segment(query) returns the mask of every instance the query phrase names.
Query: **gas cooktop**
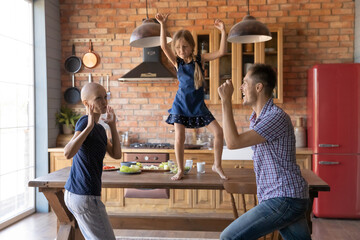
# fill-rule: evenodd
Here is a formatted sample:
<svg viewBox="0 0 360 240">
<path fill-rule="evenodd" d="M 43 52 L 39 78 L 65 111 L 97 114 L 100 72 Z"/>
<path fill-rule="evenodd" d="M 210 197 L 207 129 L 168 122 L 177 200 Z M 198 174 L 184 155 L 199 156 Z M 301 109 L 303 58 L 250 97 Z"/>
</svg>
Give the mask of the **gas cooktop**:
<svg viewBox="0 0 360 240">
<path fill-rule="evenodd" d="M 155 149 L 172 149 L 175 147 L 169 143 L 132 143 L 131 145 L 130 143 L 130 148 L 135 148 L 148 149 L 146 148 Z"/>
</svg>

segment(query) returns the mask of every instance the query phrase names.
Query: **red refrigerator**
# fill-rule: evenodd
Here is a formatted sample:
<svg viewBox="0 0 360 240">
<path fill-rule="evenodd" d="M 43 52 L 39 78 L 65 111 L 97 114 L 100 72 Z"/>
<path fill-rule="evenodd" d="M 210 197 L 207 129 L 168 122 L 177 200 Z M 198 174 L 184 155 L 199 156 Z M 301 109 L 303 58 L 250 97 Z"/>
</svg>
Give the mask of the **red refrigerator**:
<svg viewBox="0 0 360 240">
<path fill-rule="evenodd" d="M 313 171 L 330 185 L 330 192 L 320 192 L 318 198 L 314 200 L 313 211 L 314 215 L 318 217 L 333 218 L 360 218 L 360 64 L 321 64 L 313 66 L 308 72 L 308 97 L 307 101 L 308 119 L 308 145 L 313 151 Z"/>
</svg>

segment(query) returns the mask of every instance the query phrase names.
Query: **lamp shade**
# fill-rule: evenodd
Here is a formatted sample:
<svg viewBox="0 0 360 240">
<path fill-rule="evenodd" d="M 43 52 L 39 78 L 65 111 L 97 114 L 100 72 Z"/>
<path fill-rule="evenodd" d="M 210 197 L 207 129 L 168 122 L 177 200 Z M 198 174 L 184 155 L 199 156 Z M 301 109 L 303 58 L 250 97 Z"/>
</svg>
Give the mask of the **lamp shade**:
<svg viewBox="0 0 360 240">
<path fill-rule="evenodd" d="M 146 48 L 160 46 L 160 24 L 155 22 L 153 19 L 144 19 L 142 24 L 136 28 L 135 29 L 131 35 L 130 40 L 130 46 L 135 47 L 142 48 Z M 172 40 L 169 33 L 167 31 L 166 34 L 166 39 L 167 43 L 171 42 Z"/>
<path fill-rule="evenodd" d="M 272 39 L 271 34 L 269 30 L 266 26 L 266 25 L 261 22 L 256 20 L 257 19 L 249 15 L 246 15 L 242 20 L 242 21 L 234 25 L 230 30 L 227 41 L 229 42 L 240 43 L 249 43 L 264 42 Z"/>
</svg>

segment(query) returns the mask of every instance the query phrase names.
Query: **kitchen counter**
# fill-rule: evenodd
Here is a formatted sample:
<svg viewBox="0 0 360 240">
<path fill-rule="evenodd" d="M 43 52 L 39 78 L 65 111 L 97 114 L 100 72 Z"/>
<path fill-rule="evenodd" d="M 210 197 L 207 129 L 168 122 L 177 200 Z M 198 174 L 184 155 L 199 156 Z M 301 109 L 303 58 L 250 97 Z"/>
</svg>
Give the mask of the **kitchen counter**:
<svg viewBox="0 0 360 240">
<path fill-rule="evenodd" d="M 122 147 L 122 153 L 175 153 L 175 150 L 173 149 L 152 149 L 136 148 L 132 148 Z M 213 150 L 205 149 L 186 149 L 185 148 L 184 153 L 213 153 Z M 50 148 L 49 147 L 48 152 L 63 152 L 63 148 L 62 147 L 60 148 Z"/>
<path fill-rule="evenodd" d="M 230 167 L 251 168 L 253 167 L 253 163 L 252 159 L 253 153 L 252 149 L 250 147 L 241 149 L 231 150 L 224 146 L 222 157 L 223 167 Z M 184 159 L 191 159 L 195 162 L 204 161 L 211 165 L 214 161 L 214 150 L 204 149 L 184 149 Z M 71 166 L 72 162 L 68 160 L 64 157 L 62 146 L 57 148 L 48 148 L 51 170 L 52 171 L 60 169 L 67 166 Z M 308 148 L 296 148 L 296 161 L 300 168 L 308 169 L 312 169 L 312 150 Z M 152 149 L 132 148 L 122 147 L 122 153 L 146 153 L 150 154 L 169 153 L 169 159 L 175 160 L 175 149 Z M 105 164 L 117 166 L 119 162 L 124 161 L 124 158 L 118 160 L 112 158 L 106 153 L 104 161 Z"/>
<path fill-rule="evenodd" d="M 122 152 L 125 153 L 134 153 L 138 152 L 143 153 L 175 153 L 175 149 L 148 149 L 132 148 L 122 147 Z M 186 149 L 185 148 L 184 153 L 192 153 L 196 154 L 201 153 L 213 153 L 214 151 L 213 149 L 209 150 L 210 149 Z M 296 150 L 296 154 L 311 154 L 313 153 L 311 149 L 307 148 L 297 148 Z M 49 147 L 48 152 L 62 152 L 65 150 L 61 147 L 57 148 L 50 148 Z M 230 150 L 225 147 L 224 146 L 224 151 L 228 151 L 233 152 L 240 151 L 243 149 L 231 150 Z M 249 148 L 244 148 L 247 149 Z"/>
</svg>

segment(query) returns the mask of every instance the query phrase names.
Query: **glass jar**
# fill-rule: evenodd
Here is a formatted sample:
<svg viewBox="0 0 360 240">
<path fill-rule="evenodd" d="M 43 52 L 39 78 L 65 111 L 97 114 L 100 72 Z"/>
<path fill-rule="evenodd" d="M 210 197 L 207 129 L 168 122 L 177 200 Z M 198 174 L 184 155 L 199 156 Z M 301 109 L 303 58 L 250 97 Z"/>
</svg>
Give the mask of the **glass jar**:
<svg viewBox="0 0 360 240">
<path fill-rule="evenodd" d="M 202 42 L 201 43 L 201 54 L 208 53 L 208 43 L 204 41 Z"/>
<path fill-rule="evenodd" d="M 130 146 L 129 133 L 127 130 L 124 135 L 125 135 L 124 138 L 124 146 Z"/>
<path fill-rule="evenodd" d="M 303 117 L 302 119 L 301 117 L 296 120 L 296 124 L 294 128 L 294 132 L 295 136 L 296 144 L 295 144 L 297 148 L 301 148 L 306 147 L 306 132 L 303 121 Z"/>
</svg>

